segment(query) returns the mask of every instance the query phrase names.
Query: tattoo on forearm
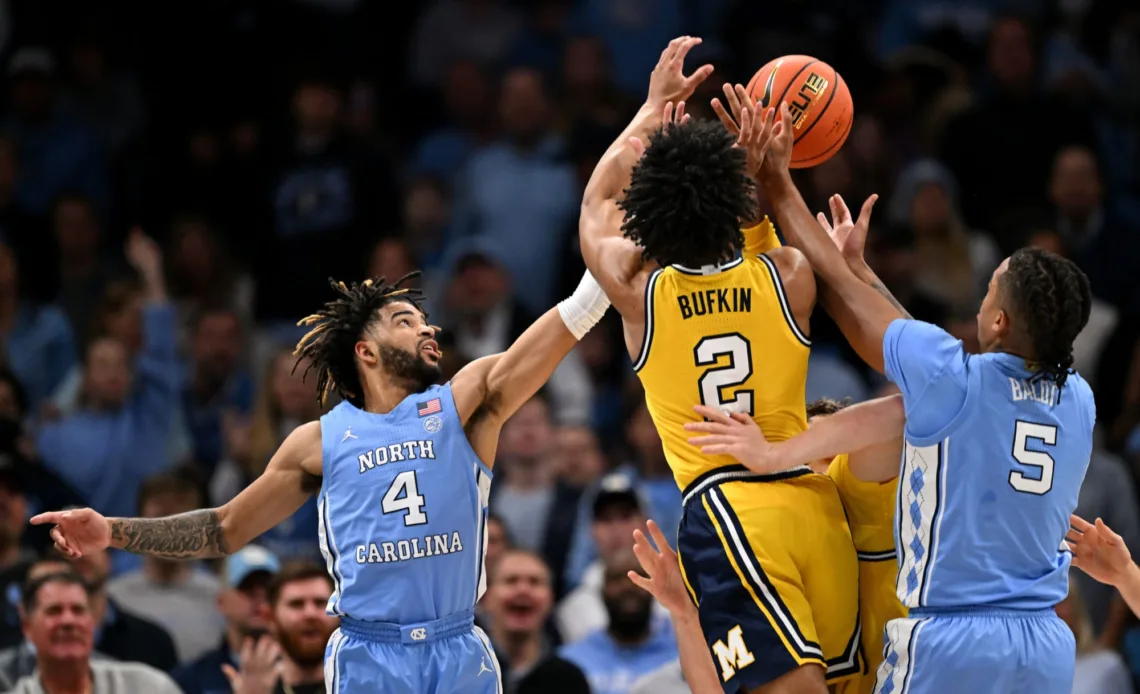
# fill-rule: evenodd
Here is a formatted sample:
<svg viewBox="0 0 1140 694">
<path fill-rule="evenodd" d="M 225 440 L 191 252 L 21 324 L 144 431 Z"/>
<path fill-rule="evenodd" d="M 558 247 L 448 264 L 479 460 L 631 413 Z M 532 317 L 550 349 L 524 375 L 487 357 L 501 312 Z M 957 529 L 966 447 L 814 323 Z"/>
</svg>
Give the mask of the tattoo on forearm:
<svg viewBox="0 0 1140 694">
<path fill-rule="evenodd" d="M 136 518 L 111 518 L 111 530 L 112 546 L 134 553 L 171 559 L 218 558 L 229 553 L 217 510 L 207 509 L 161 518 L 146 519 Z"/>
<path fill-rule="evenodd" d="M 880 280 L 876 279 L 869 284 L 874 289 L 887 299 L 906 319 L 914 319 L 911 315 L 886 287 Z"/>
</svg>

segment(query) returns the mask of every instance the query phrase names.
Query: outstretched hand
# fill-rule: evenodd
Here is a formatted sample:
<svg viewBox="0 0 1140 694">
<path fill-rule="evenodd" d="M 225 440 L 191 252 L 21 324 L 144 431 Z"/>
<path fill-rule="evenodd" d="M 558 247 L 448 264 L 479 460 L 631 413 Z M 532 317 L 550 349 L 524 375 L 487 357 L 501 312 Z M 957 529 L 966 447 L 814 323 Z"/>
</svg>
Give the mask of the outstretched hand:
<svg viewBox="0 0 1140 694">
<path fill-rule="evenodd" d="M 1073 555 L 1072 565 L 1079 568 L 1096 580 L 1109 585 L 1120 586 L 1134 566 L 1129 550 L 1120 535 L 1111 530 L 1099 517 L 1092 524 L 1075 514 L 1070 517 L 1071 527 L 1065 538 Z"/>
<path fill-rule="evenodd" d="M 841 195 L 835 194 L 829 200 L 831 215 L 830 223 L 823 212 L 817 213 L 817 221 L 828 234 L 835 245 L 848 261 L 863 261 L 871 215 L 874 205 L 878 198 L 878 194 L 873 194 L 866 199 L 862 206 L 858 219 L 853 219 L 851 213 Z"/>
<path fill-rule="evenodd" d="M 687 77 L 683 73 L 684 61 L 691 49 L 703 42 L 700 38 L 683 36 L 672 40 L 662 53 L 657 64 L 651 74 L 648 93 L 649 103 L 662 104 L 670 101 L 675 103 L 688 99 L 696 89 L 713 71 L 713 66 L 709 64 L 703 65 Z"/>
<path fill-rule="evenodd" d="M 66 556 L 74 558 L 99 552 L 109 547 L 111 540 L 110 526 L 104 516 L 89 508 L 64 511 L 42 513 L 30 519 L 32 525 L 55 524 L 50 533 L 56 548 Z"/>
<path fill-rule="evenodd" d="M 708 455 L 728 455 L 755 472 L 766 474 L 780 470 L 774 446 L 766 440 L 762 431 L 750 415 L 742 413 L 729 413 L 703 405 L 696 405 L 693 410 L 708 421 L 685 423 L 686 431 L 706 434 L 688 439 L 689 443 L 699 447 L 702 453 Z"/>
<path fill-rule="evenodd" d="M 736 146 L 744 149 L 747 154 L 746 168 L 749 175 L 754 178 L 758 176 L 770 146 L 774 128 L 774 119 L 775 109 L 767 109 L 766 112 L 756 107 L 745 106 L 741 111 L 740 128 Z"/>
<path fill-rule="evenodd" d="M 670 547 L 658 525 L 650 519 L 647 523 L 647 528 L 653 539 L 652 545 L 640 529 L 634 531 L 634 552 L 646 576 L 630 571 L 627 575 L 634 584 L 650 593 L 656 600 L 673 615 L 693 608 L 681 574 L 679 560 L 676 554 Z"/>
</svg>

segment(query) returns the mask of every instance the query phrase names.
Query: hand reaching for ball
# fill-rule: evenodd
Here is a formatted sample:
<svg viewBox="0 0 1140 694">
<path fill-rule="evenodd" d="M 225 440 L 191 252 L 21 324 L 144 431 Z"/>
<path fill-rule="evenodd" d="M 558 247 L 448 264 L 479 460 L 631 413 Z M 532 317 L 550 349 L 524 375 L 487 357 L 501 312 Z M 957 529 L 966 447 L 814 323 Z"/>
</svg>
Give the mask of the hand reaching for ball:
<svg viewBox="0 0 1140 694">
<path fill-rule="evenodd" d="M 662 53 L 658 62 L 651 74 L 647 100 L 656 106 L 662 106 L 668 102 L 678 103 L 689 98 L 695 90 L 713 71 L 713 66 L 708 64 L 702 66 L 687 77 L 683 73 L 685 59 L 690 50 L 702 42 L 701 38 L 682 36 L 671 41 Z"/>
</svg>

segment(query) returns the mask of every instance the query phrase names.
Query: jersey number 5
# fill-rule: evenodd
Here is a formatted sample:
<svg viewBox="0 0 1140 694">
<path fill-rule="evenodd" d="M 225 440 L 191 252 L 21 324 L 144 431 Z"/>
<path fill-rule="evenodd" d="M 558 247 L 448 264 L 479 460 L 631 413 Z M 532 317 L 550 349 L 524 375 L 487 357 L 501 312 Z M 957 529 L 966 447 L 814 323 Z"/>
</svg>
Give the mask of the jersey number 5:
<svg viewBox="0 0 1140 694">
<path fill-rule="evenodd" d="M 417 479 L 415 470 L 407 470 L 399 473 L 393 480 L 382 500 L 382 510 L 384 514 L 405 512 L 404 519 L 405 526 L 412 526 L 427 523 L 428 519 L 426 514 L 422 510 L 425 504 L 425 499 L 418 491 Z"/>
<path fill-rule="evenodd" d="M 713 366 L 704 371 L 698 380 L 698 385 L 701 403 L 725 411 L 754 415 L 754 395 L 752 390 L 737 390 L 731 399 L 724 398 L 724 389 L 737 387 L 746 382 L 753 372 L 750 344 L 739 332 L 706 337 L 700 340 L 694 348 L 695 363 L 699 367 Z M 727 357 L 727 364 L 715 366 L 722 357 Z"/>
<path fill-rule="evenodd" d="M 1029 477 L 1019 470 L 1010 471 L 1009 483 L 1016 491 L 1036 495 L 1043 495 L 1051 490 L 1053 483 L 1055 460 L 1049 453 L 1027 450 L 1027 439 L 1035 439 L 1047 446 L 1055 446 L 1057 439 L 1057 427 L 1017 420 L 1015 428 L 1012 453 L 1012 457 L 1023 466 L 1039 470 L 1039 476 Z"/>
</svg>

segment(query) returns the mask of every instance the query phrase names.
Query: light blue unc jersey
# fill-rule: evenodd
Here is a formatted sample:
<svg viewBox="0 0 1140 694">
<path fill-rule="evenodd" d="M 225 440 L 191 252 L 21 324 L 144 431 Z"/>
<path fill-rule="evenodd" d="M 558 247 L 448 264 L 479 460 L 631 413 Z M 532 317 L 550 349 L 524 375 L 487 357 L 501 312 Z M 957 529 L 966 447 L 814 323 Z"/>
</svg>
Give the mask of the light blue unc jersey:
<svg viewBox="0 0 1140 694">
<path fill-rule="evenodd" d="M 320 545 L 336 587 L 327 607 L 330 614 L 357 620 L 401 624 L 427 622 L 471 610 L 484 591 L 485 530 L 491 473 L 470 447 L 454 404 L 450 384 L 409 396 L 387 414 L 372 414 L 344 402 L 322 417 L 323 481 L 318 502 Z"/>
<path fill-rule="evenodd" d="M 1066 597 L 1071 556 L 1063 540 L 1092 453 L 1095 406 L 1091 389 L 1079 375 L 1071 374 L 1060 393 L 1053 382 L 1036 380 L 1021 358 L 1006 353 L 966 354 L 960 342 L 938 327 L 914 320 L 895 320 L 883 339 L 886 376 L 902 390 L 907 417 L 904 453 L 899 480 L 895 530 L 899 567 L 896 584 L 898 597 L 909 608 L 985 607 L 1024 610 L 1049 609 Z"/>
</svg>

